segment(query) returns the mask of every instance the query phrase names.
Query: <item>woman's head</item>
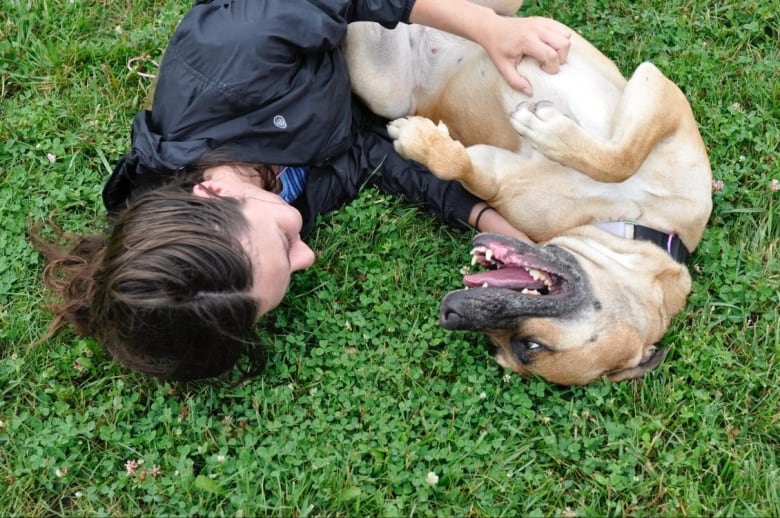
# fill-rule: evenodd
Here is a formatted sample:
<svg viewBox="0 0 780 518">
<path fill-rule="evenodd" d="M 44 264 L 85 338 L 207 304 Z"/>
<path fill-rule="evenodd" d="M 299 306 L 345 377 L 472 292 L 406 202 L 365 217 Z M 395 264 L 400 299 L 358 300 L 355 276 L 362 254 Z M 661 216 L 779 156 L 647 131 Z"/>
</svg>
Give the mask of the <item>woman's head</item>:
<svg viewBox="0 0 780 518">
<path fill-rule="evenodd" d="M 169 185 L 141 195 L 116 216 L 108 236 L 77 239 L 72 250 L 66 251 L 33 235 L 37 247 L 50 259 L 45 274 L 47 285 L 60 295 L 62 302 L 55 309 L 54 330 L 69 319 L 79 333 L 94 335 L 116 360 L 133 369 L 162 378 L 185 380 L 215 376 L 229 369 L 248 347 L 259 348 L 254 330 L 256 318 L 277 306 L 288 286 L 290 272 L 310 265 L 289 257 L 290 249 L 282 251 L 281 236 L 294 240 L 301 225 L 290 224 L 292 207 L 287 206 L 264 211 L 263 218 L 258 217 L 259 201 L 239 196 L 240 192 L 214 179 L 195 186 Z M 256 193 L 249 187 L 249 193 L 279 198 L 267 192 Z"/>
<path fill-rule="evenodd" d="M 194 187 L 194 194 L 199 197 L 208 198 L 220 196 L 238 200 L 247 228 L 241 239 L 242 246 L 247 252 L 251 261 L 254 281 L 251 291 L 260 302 L 259 316 L 268 312 L 280 303 L 289 285 L 291 273 L 309 267 L 314 261 L 314 253 L 300 238 L 302 219 L 300 213 L 275 194 L 251 181 L 251 177 L 234 166 L 219 166 L 206 171 L 206 180 Z"/>
</svg>

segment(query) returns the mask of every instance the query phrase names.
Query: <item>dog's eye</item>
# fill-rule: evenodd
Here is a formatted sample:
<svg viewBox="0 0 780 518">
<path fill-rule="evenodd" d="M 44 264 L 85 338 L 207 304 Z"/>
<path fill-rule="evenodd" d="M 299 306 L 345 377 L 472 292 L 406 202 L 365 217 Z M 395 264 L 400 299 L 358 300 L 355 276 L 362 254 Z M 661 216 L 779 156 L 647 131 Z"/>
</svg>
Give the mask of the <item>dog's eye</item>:
<svg viewBox="0 0 780 518">
<path fill-rule="evenodd" d="M 549 349 L 544 345 L 529 338 L 521 337 L 515 337 L 511 342 L 512 351 L 516 358 L 524 365 L 529 365 L 532 361 L 534 355 L 538 352 Z"/>
<path fill-rule="evenodd" d="M 548 348 L 544 345 L 531 339 L 522 337 L 515 337 L 512 341 L 512 346 L 516 348 L 519 347 L 527 351 L 537 351 L 542 349 L 546 349 Z"/>
<path fill-rule="evenodd" d="M 527 340 L 525 343 L 527 349 L 530 350 L 536 350 L 542 348 L 541 344 L 538 343 L 530 340 Z"/>
</svg>

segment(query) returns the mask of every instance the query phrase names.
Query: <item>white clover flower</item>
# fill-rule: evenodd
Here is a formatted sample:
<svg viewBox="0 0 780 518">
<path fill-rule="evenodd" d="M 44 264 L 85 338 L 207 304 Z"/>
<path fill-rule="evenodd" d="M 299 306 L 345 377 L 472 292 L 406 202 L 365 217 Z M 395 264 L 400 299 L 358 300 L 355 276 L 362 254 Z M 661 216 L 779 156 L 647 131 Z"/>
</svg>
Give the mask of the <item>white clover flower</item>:
<svg viewBox="0 0 780 518">
<path fill-rule="evenodd" d="M 136 471 L 139 466 L 139 463 L 135 460 L 129 459 L 131 460 L 126 461 L 125 466 L 126 472 L 128 476 L 135 474 Z"/>
<path fill-rule="evenodd" d="M 225 456 L 223 455 L 217 455 L 216 460 L 221 463 L 225 461 Z"/>
<path fill-rule="evenodd" d="M 432 471 L 427 474 L 426 480 L 429 485 L 434 486 L 438 484 L 439 478 L 435 472 Z"/>
<path fill-rule="evenodd" d="M 485 391 L 482 391 L 479 395 L 479 399 L 483 400 L 487 398 L 487 395 Z"/>
<path fill-rule="evenodd" d="M 56 155 L 55 155 L 51 153 L 47 153 L 47 158 L 49 162 L 53 164 L 54 163 L 56 162 Z"/>
<path fill-rule="evenodd" d="M 770 190 L 771 191 L 775 192 L 780 191 L 780 181 L 777 180 L 779 179 L 772 179 L 769 186 Z"/>
</svg>

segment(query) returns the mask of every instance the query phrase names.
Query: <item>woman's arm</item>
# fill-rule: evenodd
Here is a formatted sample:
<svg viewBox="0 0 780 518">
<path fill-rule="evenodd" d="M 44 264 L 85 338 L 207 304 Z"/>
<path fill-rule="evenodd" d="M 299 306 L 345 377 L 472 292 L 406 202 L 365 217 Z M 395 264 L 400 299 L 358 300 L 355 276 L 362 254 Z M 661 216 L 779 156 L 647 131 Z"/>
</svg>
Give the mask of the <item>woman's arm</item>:
<svg viewBox="0 0 780 518">
<path fill-rule="evenodd" d="M 464 0 L 416 0 L 410 15 L 410 22 L 424 25 L 464 37 L 480 44 L 491 58 L 504 78 L 512 87 L 529 95 L 533 94 L 530 83 L 517 72 L 516 65 L 525 56 L 530 56 L 539 61 L 541 67 L 548 73 L 556 73 L 560 64 L 564 62 L 569 50 L 571 30 L 562 24 L 551 19 L 536 17 L 507 17 L 496 14 L 492 9 Z"/>
<path fill-rule="evenodd" d="M 494 209 L 482 201 L 473 206 L 467 222 L 481 232 L 489 232 L 512 236 L 528 242 L 533 242 L 525 233 L 512 226 L 503 216 Z"/>
</svg>

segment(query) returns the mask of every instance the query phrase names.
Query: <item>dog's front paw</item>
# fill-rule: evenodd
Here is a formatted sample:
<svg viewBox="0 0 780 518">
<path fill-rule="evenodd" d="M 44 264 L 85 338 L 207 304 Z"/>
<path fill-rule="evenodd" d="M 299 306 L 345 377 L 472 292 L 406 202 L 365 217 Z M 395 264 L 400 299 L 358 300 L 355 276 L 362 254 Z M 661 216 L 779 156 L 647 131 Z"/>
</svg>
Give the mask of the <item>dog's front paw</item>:
<svg viewBox="0 0 780 518">
<path fill-rule="evenodd" d="M 394 140 L 394 149 L 405 158 L 424 163 L 432 146 L 438 141 L 445 139 L 449 140 L 449 131 L 443 123 L 436 125 L 429 119 L 418 116 L 398 118 L 390 122 L 387 127 L 389 136 Z"/>
<path fill-rule="evenodd" d="M 394 148 L 403 157 L 423 164 L 438 177 L 445 180 L 459 180 L 472 169 L 470 159 L 463 145 L 449 136 L 449 131 L 444 123 L 435 124 L 429 119 L 418 116 L 413 116 L 394 120 L 388 124 L 387 130 L 390 137 L 394 139 Z"/>
</svg>

